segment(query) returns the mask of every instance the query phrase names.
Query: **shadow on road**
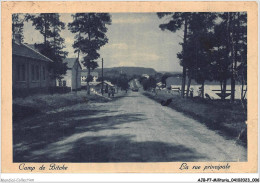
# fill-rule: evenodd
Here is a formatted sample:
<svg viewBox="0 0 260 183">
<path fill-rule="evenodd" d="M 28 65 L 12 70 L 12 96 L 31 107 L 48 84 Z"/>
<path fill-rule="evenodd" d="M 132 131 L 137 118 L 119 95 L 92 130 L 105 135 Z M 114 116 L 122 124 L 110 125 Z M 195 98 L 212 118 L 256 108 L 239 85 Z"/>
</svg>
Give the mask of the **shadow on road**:
<svg viewBox="0 0 260 183">
<path fill-rule="evenodd" d="M 25 160 L 28 162 L 159 162 L 182 161 L 196 161 L 199 159 L 204 158 L 203 156 L 199 155 L 191 149 L 180 145 L 170 145 L 166 143 L 149 141 L 151 142 L 136 142 L 132 140 L 133 136 L 123 136 L 120 135 L 116 136 L 112 136 L 84 137 L 72 142 L 52 145 L 46 151 L 42 150 L 36 152 L 32 158 Z M 16 161 L 22 161 L 21 159 Z"/>
<path fill-rule="evenodd" d="M 85 110 L 74 110 L 57 112 L 57 113 L 43 115 L 26 120 L 22 121 L 13 121 L 13 143 L 14 161 L 28 161 L 28 156 L 32 151 L 46 148 L 50 143 L 61 141 L 73 135 L 82 133 L 87 132 L 97 132 L 101 130 L 108 130 L 117 129 L 117 125 L 125 123 L 137 122 L 144 119 L 142 114 L 128 114 L 108 115 L 116 111 L 104 110 L 91 110 L 87 109 Z"/>
<path fill-rule="evenodd" d="M 145 115 L 138 113 L 127 113 L 121 114 L 120 111 L 102 110 L 93 110 L 87 109 L 75 110 L 73 109 L 39 116 L 21 121 L 14 121 L 13 130 L 13 158 L 14 162 L 158 162 L 181 161 L 197 161 L 203 157 L 194 150 L 178 144 L 170 144 L 162 142 L 152 141 L 146 141 L 144 142 L 135 140 L 135 135 L 116 135 L 112 131 L 123 127 L 119 125 L 130 123 L 137 123 L 146 119 Z M 105 134 L 108 130 L 111 134 Z"/>
</svg>

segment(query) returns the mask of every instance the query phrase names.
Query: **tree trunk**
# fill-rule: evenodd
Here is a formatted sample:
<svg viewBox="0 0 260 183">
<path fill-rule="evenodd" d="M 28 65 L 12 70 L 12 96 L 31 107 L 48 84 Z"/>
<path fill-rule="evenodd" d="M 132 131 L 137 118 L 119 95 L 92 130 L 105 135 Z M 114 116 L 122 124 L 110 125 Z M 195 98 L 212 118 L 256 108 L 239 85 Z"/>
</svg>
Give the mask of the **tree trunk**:
<svg viewBox="0 0 260 183">
<path fill-rule="evenodd" d="M 47 41 L 47 37 L 45 32 L 44 37 L 44 45 L 46 46 Z M 46 28 L 45 29 L 46 31 Z"/>
<path fill-rule="evenodd" d="M 247 103 L 245 99 L 245 96 L 247 91 L 247 87 L 243 95 L 243 92 L 242 92 L 242 95 L 241 95 L 241 103 L 242 103 L 242 107 L 243 107 L 244 111 L 245 114 L 247 114 Z M 243 89 L 243 87 L 242 88 Z M 243 90 L 242 91 L 243 91 Z"/>
<path fill-rule="evenodd" d="M 233 75 L 234 72 L 232 68 L 232 70 L 231 84 L 231 98 L 230 99 L 233 104 L 235 97 L 235 84 L 234 73 Z"/>
<path fill-rule="evenodd" d="M 242 87 L 241 92 L 241 100 L 243 100 L 243 96 L 244 84 L 244 80 L 242 78 L 242 84 L 241 82 Z"/>
<path fill-rule="evenodd" d="M 44 44 L 46 47 L 47 39 L 47 35 L 46 31 L 47 27 L 46 20 L 47 22 L 46 14 L 44 14 Z"/>
<path fill-rule="evenodd" d="M 234 28 L 233 23 L 233 18 L 231 15 L 230 19 L 230 23 L 229 21 L 230 25 L 231 29 L 230 28 L 230 33 L 233 33 L 230 36 L 230 40 L 231 56 L 232 65 L 231 76 L 231 98 L 230 98 L 232 103 L 234 102 L 235 96 L 235 61 L 234 57 L 235 59 L 234 53 L 235 49 L 234 51 L 234 42 L 233 38 L 234 34 L 233 26 Z"/>
<path fill-rule="evenodd" d="M 76 79 L 75 80 L 76 88 L 75 92 L 77 93 L 78 87 L 78 82 L 77 84 L 78 79 L 77 81 L 78 77 L 78 65 L 76 68 Z"/>
<path fill-rule="evenodd" d="M 221 92 L 222 94 L 221 99 L 224 100 L 225 100 L 226 88 L 227 81 L 226 78 L 223 82 L 223 87 Z"/>
<path fill-rule="evenodd" d="M 87 94 L 90 95 L 89 79 L 90 75 L 90 69 L 91 69 L 89 66 L 88 70 L 87 83 Z M 88 38 L 90 42 L 91 40 L 90 33 L 88 30 Z M 90 20 L 90 16 L 88 13 L 88 20 Z M 103 85 L 103 75 L 102 77 L 102 87 Z M 103 90 L 102 93 L 103 95 Z"/>
<path fill-rule="evenodd" d="M 181 91 L 181 95 L 184 99 L 185 90 L 186 80 L 186 68 L 187 67 L 183 66 L 183 70 L 182 79 L 182 86 Z"/>
<path fill-rule="evenodd" d="M 87 81 L 87 94 L 90 95 L 90 88 L 89 84 L 90 72 L 90 68 L 88 68 L 88 72 Z"/>
<path fill-rule="evenodd" d="M 186 52 L 186 46 L 187 34 L 188 24 L 187 19 L 187 15 L 185 15 L 184 28 L 184 35 L 183 50 L 183 66 L 182 81 L 181 95 L 184 99 L 185 90 L 186 78 L 186 54 L 185 56 Z"/>
<path fill-rule="evenodd" d="M 191 82 L 191 77 L 189 75 L 188 80 L 187 87 L 186 96 L 187 97 L 189 97 L 189 94 Z"/>
<path fill-rule="evenodd" d="M 204 84 L 205 80 L 204 82 L 203 80 L 201 88 L 201 93 L 203 99 L 204 97 Z"/>
<path fill-rule="evenodd" d="M 76 94 L 77 92 L 77 86 L 78 88 L 77 84 L 78 85 L 77 81 L 78 75 L 78 68 L 77 66 L 76 73 Z M 79 61 L 80 51 L 80 50 L 78 50 L 78 53 L 77 60 L 80 65 Z M 79 38 L 80 36 L 80 31 L 79 33 Z"/>
<path fill-rule="evenodd" d="M 238 53 L 239 49 L 238 51 L 239 34 L 240 26 L 239 19 L 240 13 L 237 13 L 237 21 L 238 19 L 237 28 L 235 34 L 235 48 L 233 45 L 233 50 L 232 50 L 234 53 L 234 59 L 233 57 L 234 65 L 232 75 L 233 76 L 231 82 L 231 102 L 234 102 L 235 98 L 235 84 L 237 68 Z M 232 38 L 231 40 L 233 40 L 233 35 Z M 232 82 L 233 79 L 233 84 Z M 233 32 L 234 34 L 234 31 Z"/>
<path fill-rule="evenodd" d="M 243 94 L 243 100 L 245 100 L 246 95 L 247 91 L 247 87 L 246 86 L 245 92 Z"/>
</svg>

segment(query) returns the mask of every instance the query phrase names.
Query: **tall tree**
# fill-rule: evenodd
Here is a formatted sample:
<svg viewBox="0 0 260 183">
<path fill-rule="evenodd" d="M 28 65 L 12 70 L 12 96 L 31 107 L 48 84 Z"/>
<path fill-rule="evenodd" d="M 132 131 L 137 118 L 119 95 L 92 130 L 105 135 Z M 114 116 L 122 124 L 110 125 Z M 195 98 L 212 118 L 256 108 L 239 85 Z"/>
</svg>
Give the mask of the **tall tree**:
<svg viewBox="0 0 260 183">
<path fill-rule="evenodd" d="M 38 14 L 27 14 L 26 17 L 26 21 L 32 20 L 32 25 L 36 27 L 34 28 L 37 30 L 43 35 L 44 39 L 44 44 L 47 44 L 48 38 L 54 37 L 53 36 L 52 28 L 54 24 L 54 19 L 57 17 L 53 15 L 55 14 L 53 13 L 42 13 Z"/>
<path fill-rule="evenodd" d="M 239 81 L 239 77 L 238 66 L 241 64 L 245 66 L 247 65 L 243 62 L 246 62 L 246 56 L 245 52 L 247 45 L 247 16 L 245 12 L 236 12 L 231 14 L 232 16 L 231 20 L 232 22 L 230 23 L 231 29 L 230 34 L 231 40 L 230 44 L 231 44 L 232 67 L 231 88 L 231 102 L 234 102 L 235 96 L 235 91 L 236 81 Z"/>
<path fill-rule="evenodd" d="M 228 41 L 227 36 L 228 32 L 226 22 L 220 22 L 222 23 L 215 25 L 214 30 L 214 36 L 212 39 L 214 45 L 212 61 L 212 72 L 214 73 L 213 78 L 215 80 L 220 82 L 221 93 L 221 97 L 224 101 L 226 93 L 227 81 L 230 77 L 230 73 L 229 69 L 230 65 L 229 52 Z"/>
<path fill-rule="evenodd" d="M 247 90 L 246 84 L 247 86 L 247 14 L 244 12 L 240 12 L 242 13 L 238 13 L 237 22 L 237 27 L 239 31 L 237 31 L 236 42 L 236 53 L 237 51 L 236 57 L 236 61 L 238 62 L 237 66 L 236 75 L 237 80 L 240 82 L 241 86 L 241 100 L 244 104 L 245 107 L 244 107 L 246 110 L 245 99 L 245 98 Z"/>
<path fill-rule="evenodd" d="M 54 52 L 55 57 L 54 60 L 55 61 L 53 66 L 54 68 L 55 77 L 59 79 L 63 78 L 62 77 L 62 75 L 66 74 L 67 68 L 66 64 L 62 61 L 67 57 L 68 53 L 67 51 L 64 51 L 64 48 L 66 48 L 65 43 L 64 44 L 65 40 L 60 35 L 61 30 L 64 30 L 65 28 L 65 22 L 64 24 L 61 20 L 60 22 L 60 15 L 56 13 L 55 13 L 51 15 L 53 16 L 52 23 L 52 29 L 53 27 L 52 36 L 52 40 L 50 40 L 50 45 Z"/>
<path fill-rule="evenodd" d="M 161 18 L 166 17 L 170 19 L 168 23 L 162 24 L 159 27 L 163 30 L 168 30 L 172 32 L 176 32 L 176 31 L 181 29 L 182 27 L 184 30 L 184 34 L 182 46 L 183 47 L 182 52 L 183 56 L 181 60 L 181 64 L 183 68 L 182 77 L 182 81 L 181 96 L 184 97 L 185 91 L 186 78 L 187 66 L 187 51 L 186 47 L 188 31 L 189 27 L 189 23 L 191 18 L 192 13 L 187 12 L 181 13 L 175 13 L 164 12 L 160 13 L 157 13 L 158 17 Z"/>
<path fill-rule="evenodd" d="M 197 83 L 201 84 L 201 92 L 203 98 L 204 96 L 204 84 L 206 80 L 212 80 L 212 73 L 210 69 L 212 60 L 212 53 L 213 45 L 212 40 L 213 36 L 211 31 L 214 24 L 214 20 L 216 19 L 216 13 L 207 13 L 201 12 L 203 13 L 192 13 L 190 21 L 188 38 L 187 43 L 187 50 L 190 50 L 186 54 L 187 59 L 188 77 L 187 91 L 186 95 L 188 96 L 191 82 L 191 79 L 195 79 Z"/>
<path fill-rule="evenodd" d="M 107 30 L 106 26 L 111 24 L 111 19 L 110 14 L 106 13 L 77 13 L 73 15 L 72 15 L 74 20 L 68 25 L 71 32 L 76 34 L 75 36 L 75 40 L 73 46 L 75 50 L 78 54 L 81 53 L 84 55 L 83 61 L 82 62 L 84 66 L 88 69 L 88 78 L 90 75 L 90 71 L 93 70 L 98 67 L 98 65 L 96 61 L 100 56 L 98 52 L 98 50 L 108 42 L 108 39 L 106 35 Z M 87 82 L 88 94 L 90 94 L 90 91 L 89 82 Z"/>
<path fill-rule="evenodd" d="M 231 78 L 231 102 L 233 102 L 235 98 L 235 89 L 236 81 L 240 81 L 244 84 L 245 82 L 243 74 L 246 73 L 245 69 L 247 64 L 246 63 L 247 57 L 246 59 L 247 41 L 247 18 L 246 13 L 241 12 L 227 12 L 223 13 L 218 13 L 220 21 L 214 28 L 214 56 L 213 58 L 214 62 L 213 66 L 214 74 L 214 79 L 220 81 L 222 97 L 223 100 L 226 94 L 226 90 L 227 80 Z"/>
<path fill-rule="evenodd" d="M 61 79 L 62 75 L 66 74 L 67 68 L 66 64 L 62 62 L 64 61 L 63 60 L 67 55 L 69 53 L 63 50 L 65 47 L 64 40 L 65 39 L 60 36 L 60 31 L 65 29 L 65 24 L 61 21 L 60 20 L 60 15 L 57 13 L 42 13 L 40 14 L 27 14 L 26 17 L 27 22 L 28 20 L 32 21 L 32 25 L 36 27 L 34 28 L 37 30 L 43 35 L 44 39 L 43 43 L 39 44 L 35 44 L 35 46 L 42 54 L 51 59 L 55 62 L 51 64 L 52 71 L 53 69 L 53 73 L 52 77 L 54 78 Z"/>
<path fill-rule="evenodd" d="M 14 40 L 15 38 L 15 36 L 20 36 L 21 41 L 23 41 L 23 34 L 24 20 L 21 16 L 21 15 L 17 13 L 13 13 L 15 14 L 12 14 L 12 36 Z"/>
</svg>

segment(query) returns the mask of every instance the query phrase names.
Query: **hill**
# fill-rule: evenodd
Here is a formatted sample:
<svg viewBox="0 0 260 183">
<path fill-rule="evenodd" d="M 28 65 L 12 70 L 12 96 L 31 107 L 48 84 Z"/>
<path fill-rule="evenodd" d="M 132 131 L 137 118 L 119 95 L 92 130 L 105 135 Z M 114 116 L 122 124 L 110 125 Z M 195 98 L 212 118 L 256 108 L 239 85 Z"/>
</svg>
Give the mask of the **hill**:
<svg viewBox="0 0 260 183">
<path fill-rule="evenodd" d="M 182 72 L 176 72 L 162 71 L 158 71 L 158 73 L 172 75 L 177 75 L 181 76 L 182 74 Z"/>
<path fill-rule="evenodd" d="M 125 74 L 130 77 L 135 75 L 139 76 L 143 74 L 153 75 L 157 73 L 153 68 L 136 67 L 113 67 L 111 68 L 105 68 L 103 69 L 104 75 L 112 75 L 121 74 Z M 98 72 L 99 76 L 101 76 L 101 72 L 102 72 L 101 68 L 99 68 L 94 70 L 96 71 L 94 72 Z"/>
</svg>

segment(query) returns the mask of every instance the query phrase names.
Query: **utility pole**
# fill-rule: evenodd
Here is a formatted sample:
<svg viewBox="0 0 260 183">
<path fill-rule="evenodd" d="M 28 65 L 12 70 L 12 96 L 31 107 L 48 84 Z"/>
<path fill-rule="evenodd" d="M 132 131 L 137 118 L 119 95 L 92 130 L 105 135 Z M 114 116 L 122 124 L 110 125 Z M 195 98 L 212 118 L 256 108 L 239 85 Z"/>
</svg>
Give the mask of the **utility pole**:
<svg viewBox="0 0 260 183">
<path fill-rule="evenodd" d="M 79 62 L 80 50 L 78 50 L 78 56 L 76 61 L 77 61 L 76 65 L 77 63 L 76 72 L 76 77 L 75 82 L 76 86 L 76 90 L 75 90 L 77 94 L 78 86 L 78 82 L 77 84 L 78 80 L 78 64 L 81 64 Z M 80 34 L 79 32 L 79 36 L 80 38 Z M 81 80 L 80 81 L 81 83 Z"/>
<path fill-rule="evenodd" d="M 103 94 L 103 87 L 104 89 L 103 85 L 104 81 L 103 80 L 103 57 L 102 60 L 102 96 Z"/>
<path fill-rule="evenodd" d="M 79 62 L 80 52 L 80 48 L 78 51 L 78 56 L 76 61 L 77 61 L 76 65 L 77 63 L 76 72 L 76 77 L 75 82 L 76 86 L 76 90 L 75 90 L 77 94 L 78 85 L 77 81 L 78 83 L 78 64 L 81 64 Z M 79 33 L 79 38 L 80 36 L 80 31 Z M 76 19 L 78 18 L 76 17 L 75 17 Z M 80 77 L 80 79 L 81 79 L 81 78 Z M 81 83 L 81 80 L 80 81 Z M 72 85 L 71 86 L 72 88 Z"/>
</svg>

